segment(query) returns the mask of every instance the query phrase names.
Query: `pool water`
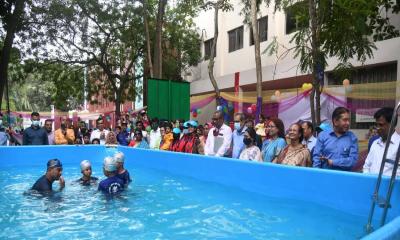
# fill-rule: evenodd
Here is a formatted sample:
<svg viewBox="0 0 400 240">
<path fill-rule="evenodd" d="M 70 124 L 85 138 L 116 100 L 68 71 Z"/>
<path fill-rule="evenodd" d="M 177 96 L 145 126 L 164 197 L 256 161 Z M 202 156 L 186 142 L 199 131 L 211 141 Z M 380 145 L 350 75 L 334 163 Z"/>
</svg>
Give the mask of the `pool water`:
<svg viewBox="0 0 400 240">
<path fill-rule="evenodd" d="M 29 165 L 25 169 L 9 166 L 0 170 L 0 239 L 161 239 L 341 239 L 357 239 L 364 235 L 363 226 L 367 218 L 348 214 L 315 204 L 293 200 L 272 198 L 213 183 L 201 181 L 190 178 L 172 175 L 166 172 L 128 165 L 127 167 L 133 177 L 133 182 L 120 197 L 108 201 L 95 187 L 85 187 L 72 182 L 80 177 L 79 165 L 65 164 L 63 174 L 67 184 L 63 191 L 50 197 L 41 197 L 24 194 L 43 173 L 44 166 Z M 104 179 L 100 163 L 93 166 L 93 176 Z M 53 189 L 58 189 L 58 183 L 54 182 Z"/>
</svg>

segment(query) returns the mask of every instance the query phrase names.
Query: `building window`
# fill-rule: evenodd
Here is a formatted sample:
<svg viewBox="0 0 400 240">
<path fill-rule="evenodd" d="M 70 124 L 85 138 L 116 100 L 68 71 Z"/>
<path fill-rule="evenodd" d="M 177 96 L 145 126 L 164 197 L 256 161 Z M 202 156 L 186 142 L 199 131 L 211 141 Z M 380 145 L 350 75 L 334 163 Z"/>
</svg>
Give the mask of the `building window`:
<svg viewBox="0 0 400 240">
<path fill-rule="evenodd" d="M 204 42 L 204 59 L 207 60 L 211 57 L 211 51 L 213 43 L 213 39 L 214 38 L 210 39 Z M 214 50 L 214 57 L 216 57 L 216 47 Z"/>
<path fill-rule="evenodd" d="M 243 48 L 243 26 L 242 26 L 228 32 L 229 44 L 229 52 L 232 52 L 237 50 Z"/>
<path fill-rule="evenodd" d="M 263 42 L 268 40 L 268 16 L 266 16 L 261 18 L 257 20 L 258 26 L 259 36 L 260 42 Z M 253 45 L 254 45 L 253 30 L 254 29 L 250 28 L 250 46 Z"/>
<path fill-rule="evenodd" d="M 305 28 L 309 26 L 308 6 L 307 2 L 303 1 L 302 2 L 298 2 L 290 6 L 285 10 L 286 14 L 286 34 L 290 34 L 302 28 Z"/>
<path fill-rule="evenodd" d="M 368 66 L 360 68 L 356 68 L 352 70 L 348 78 L 352 84 L 363 84 L 374 83 L 395 82 L 397 79 L 397 63 L 385 63 L 385 64 L 373 66 Z M 376 99 L 359 99 L 348 97 L 346 100 L 348 105 L 356 109 L 377 109 L 388 106 L 395 106 L 395 99 L 388 99 L 387 96 L 396 96 L 396 89 L 381 91 L 378 89 L 371 89 L 367 88 L 361 91 L 359 90 L 352 90 L 357 91 L 365 97 L 369 95 L 380 96 Z M 374 122 L 358 122 L 356 114 L 354 111 L 351 115 L 351 128 L 360 129 L 368 129 Z M 343 83 L 343 77 L 333 72 L 328 72 L 327 75 L 329 85 L 336 85 L 341 86 Z"/>
</svg>

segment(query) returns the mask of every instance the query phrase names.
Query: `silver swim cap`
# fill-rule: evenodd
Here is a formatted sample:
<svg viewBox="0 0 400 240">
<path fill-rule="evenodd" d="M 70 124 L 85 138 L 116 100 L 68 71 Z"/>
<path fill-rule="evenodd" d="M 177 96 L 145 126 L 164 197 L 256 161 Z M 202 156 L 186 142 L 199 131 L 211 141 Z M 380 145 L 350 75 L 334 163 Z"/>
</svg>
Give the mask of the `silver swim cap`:
<svg viewBox="0 0 400 240">
<path fill-rule="evenodd" d="M 105 157 L 104 159 L 103 166 L 105 170 L 109 172 L 113 172 L 117 170 L 117 165 L 115 159 L 112 157 Z"/>
<path fill-rule="evenodd" d="M 116 152 L 114 155 L 114 157 L 115 161 L 120 163 L 124 163 L 124 158 L 125 160 L 124 154 L 121 152 Z"/>
<path fill-rule="evenodd" d="M 89 160 L 83 160 L 80 164 L 81 170 L 84 170 L 92 166 L 91 165 L 91 164 Z"/>
</svg>

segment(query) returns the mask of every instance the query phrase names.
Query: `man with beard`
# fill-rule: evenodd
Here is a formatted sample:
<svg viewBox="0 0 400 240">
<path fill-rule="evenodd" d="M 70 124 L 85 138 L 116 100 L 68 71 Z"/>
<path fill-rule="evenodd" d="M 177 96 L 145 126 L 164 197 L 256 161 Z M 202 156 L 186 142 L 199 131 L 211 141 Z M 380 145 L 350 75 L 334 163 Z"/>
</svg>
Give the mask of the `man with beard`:
<svg viewBox="0 0 400 240">
<path fill-rule="evenodd" d="M 52 128 L 52 123 L 54 122 L 50 119 L 46 119 L 48 120 L 45 120 L 45 124 L 44 129 L 46 130 L 48 138 L 49 145 L 53 145 L 55 144 L 54 139 L 54 132 Z"/>
<path fill-rule="evenodd" d="M 59 181 L 60 186 L 60 190 L 62 190 L 65 186 L 65 182 L 63 177 L 62 176 L 62 164 L 60 160 L 56 159 L 52 159 L 47 162 L 47 170 L 45 175 L 38 179 L 32 187 L 31 189 L 37 191 L 41 193 L 48 193 L 53 191 L 52 189 L 52 185 L 54 181 Z"/>
</svg>

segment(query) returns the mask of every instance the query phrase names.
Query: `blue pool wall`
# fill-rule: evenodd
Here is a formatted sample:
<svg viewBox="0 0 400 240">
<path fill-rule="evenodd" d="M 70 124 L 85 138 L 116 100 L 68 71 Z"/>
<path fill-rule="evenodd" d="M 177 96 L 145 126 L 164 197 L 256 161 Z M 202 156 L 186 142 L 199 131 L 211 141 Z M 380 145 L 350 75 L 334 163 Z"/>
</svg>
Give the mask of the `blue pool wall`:
<svg viewBox="0 0 400 240">
<path fill-rule="evenodd" d="M 156 169 L 205 181 L 214 182 L 273 197 L 306 201 L 325 206 L 355 215 L 367 216 L 371 205 L 371 197 L 376 181 L 376 176 L 345 172 L 286 166 L 266 163 L 260 163 L 224 158 L 218 158 L 199 155 L 191 155 L 180 153 L 129 148 L 120 146 L 116 149 L 102 146 L 81 146 L 46 146 L 0 147 L 0 168 L 15 167 L 23 167 L 28 160 L 30 166 L 45 166 L 48 159 L 59 158 L 65 165 L 74 164 L 78 166 L 81 160 L 86 159 L 92 161 L 94 166 L 100 169 L 102 159 L 118 150 L 124 152 L 126 157 L 125 164 L 127 169 L 134 173 L 135 166 Z M 400 229 L 400 220 L 396 217 L 400 216 L 400 206 L 395 203 L 388 213 L 387 221 L 395 220 L 381 229 L 377 230 L 374 234 L 382 234 L 377 238 L 367 238 L 370 239 L 396 239 L 391 237 L 398 236 Z M 392 196 L 391 202 L 400 203 L 399 180 L 397 180 Z M 386 190 L 389 182 L 389 178 L 384 178 L 381 190 Z M 381 208 L 377 208 L 375 216 L 380 217 Z"/>
</svg>

